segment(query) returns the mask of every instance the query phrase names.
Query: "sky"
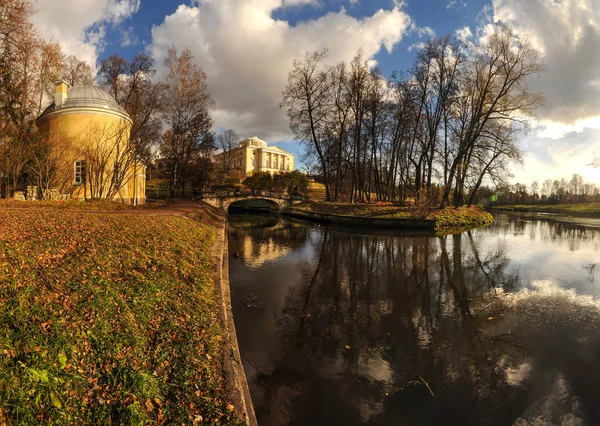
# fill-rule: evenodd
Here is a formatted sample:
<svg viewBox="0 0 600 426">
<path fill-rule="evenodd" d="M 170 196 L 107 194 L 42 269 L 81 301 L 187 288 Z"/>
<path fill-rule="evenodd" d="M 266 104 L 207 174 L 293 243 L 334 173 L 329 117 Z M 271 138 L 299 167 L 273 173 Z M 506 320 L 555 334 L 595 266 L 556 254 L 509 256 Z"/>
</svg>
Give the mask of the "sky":
<svg viewBox="0 0 600 426">
<path fill-rule="evenodd" d="M 318 49 L 328 48 L 330 62 L 350 61 L 360 47 L 380 67 L 385 75 L 411 68 L 416 48 L 431 36 L 454 35 L 474 41 L 485 36 L 492 24 L 501 22 L 512 26 L 518 34 L 529 37 L 546 66 L 546 72 L 531 81 L 531 85 L 544 93 L 545 100 L 529 130 L 520 137 L 519 144 L 524 152 L 524 164 L 512 167 L 513 181 L 528 184 L 535 180 L 568 178 L 578 172 L 588 181 L 600 184 L 600 170 L 593 167 L 600 155 L 600 0 L 192 0 L 33 0 L 36 11 L 34 19 L 44 37 L 60 43 L 65 53 L 74 54 L 96 67 L 100 60 L 116 53 L 128 59 L 142 51 L 152 54 L 157 61 L 158 77 L 165 75 L 164 59 L 170 46 L 190 49 L 196 61 L 206 71 L 210 92 L 216 104 L 212 114 L 215 129 L 232 128 L 243 138 L 255 136 L 295 153 L 301 158 L 302 145 L 294 141 L 285 112 L 279 108 L 280 98 L 293 60 Z"/>
</svg>

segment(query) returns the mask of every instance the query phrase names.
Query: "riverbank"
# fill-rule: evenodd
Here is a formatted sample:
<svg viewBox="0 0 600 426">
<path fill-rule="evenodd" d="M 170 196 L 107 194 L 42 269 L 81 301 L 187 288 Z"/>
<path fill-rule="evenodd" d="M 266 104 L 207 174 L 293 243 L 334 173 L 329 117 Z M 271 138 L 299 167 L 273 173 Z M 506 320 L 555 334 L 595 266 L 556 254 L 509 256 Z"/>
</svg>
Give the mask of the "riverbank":
<svg viewBox="0 0 600 426">
<path fill-rule="evenodd" d="M 218 229 L 211 225 L 206 213 L 195 204 L 197 221 L 167 213 L 137 215 L 128 211 L 117 214 L 91 210 L 85 211 L 25 208 L 0 210 L 0 291 L 0 406 L 0 422 L 87 424 L 121 423 L 242 424 L 245 419 L 231 388 L 236 369 L 229 327 L 223 319 L 222 284 L 215 276 L 223 259 L 223 241 L 218 241 Z"/>
<path fill-rule="evenodd" d="M 284 210 L 283 214 L 311 220 L 350 225 L 366 226 L 399 227 L 419 229 L 434 229 L 438 230 L 456 228 L 463 228 L 483 226 L 493 223 L 493 216 L 489 213 L 476 207 L 468 207 L 437 209 L 422 213 L 408 207 L 402 207 L 391 205 L 338 203 L 324 202 L 308 202 L 290 207 Z"/>
<path fill-rule="evenodd" d="M 495 206 L 491 207 L 493 210 L 513 212 L 533 212 L 559 214 L 577 217 L 596 218 L 600 218 L 600 203 L 580 203 L 576 204 L 565 204 L 543 205 L 517 205 Z"/>
</svg>

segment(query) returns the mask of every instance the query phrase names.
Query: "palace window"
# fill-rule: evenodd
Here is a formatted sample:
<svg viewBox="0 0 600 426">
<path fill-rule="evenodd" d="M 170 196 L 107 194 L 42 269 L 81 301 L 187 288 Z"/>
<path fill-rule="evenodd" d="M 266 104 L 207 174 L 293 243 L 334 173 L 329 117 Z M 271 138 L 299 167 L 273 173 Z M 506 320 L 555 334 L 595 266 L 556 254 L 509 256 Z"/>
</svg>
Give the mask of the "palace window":
<svg viewBox="0 0 600 426">
<path fill-rule="evenodd" d="M 86 181 L 86 162 L 85 160 L 81 160 L 79 161 L 75 161 L 74 166 L 74 185 L 85 185 Z"/>
</svg>

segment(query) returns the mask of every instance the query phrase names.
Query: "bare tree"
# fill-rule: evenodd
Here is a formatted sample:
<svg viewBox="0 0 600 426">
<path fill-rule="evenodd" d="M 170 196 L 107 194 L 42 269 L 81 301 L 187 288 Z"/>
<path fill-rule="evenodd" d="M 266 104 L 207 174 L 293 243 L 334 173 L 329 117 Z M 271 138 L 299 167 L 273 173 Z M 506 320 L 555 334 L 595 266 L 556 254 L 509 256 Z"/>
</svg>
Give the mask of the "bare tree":
<svg viewBox="0 0 600 426">
<path fill-rule="evenodd" d="M 217 148 L 221 149 L 223 153 L 222 157 L 222 161 L 221 165 L 225 173 L 229 173 L 232 168 L 233 158 L 233 151 L 237 146 L 239 142 L 239 137 L 237 133 L 232 129 L 227 129 L 217 134 L 216 140 Z"/>
<path fill-rule="evenodd" d="M 70 87 L 86 85 L 94 85 L 94 72 L 90 66 L 85 62 L 80 60 L 74 55 L 69 55 L 64 58 L 62 69 L 62 77 L 69 86 Z"/>
<path fill-rule="evenodd" d="M 281 108 L 286 108 L 290 123 L 290 127 L 297 139 L 311 142 L 317 153 L 324 179 L 327 201 L 331 201 L 330 176 L 329 166 L 326 160 L 327 143 L 326 134 L 327 117 L 331 110 L 331 90 L 332 82 L 328 72 L 320 69 L 322 62 L 327 56 L 327 51 L 323 50 L 306 55 L 303 61 L 295 60 L 288 76 L 288 82 L 282 94 Z"/>
<path fill-rule="evenodd" d="M 214 138 L 210 130 L 213 123 L 208 112 L 214 103 L 208 91 L 206 76 L 202 68 L 194 64 L 191 52 L 187 48 L 179 54 L 174 47 L 169 50 L 169 55 L 165 62 L 169 70 L 168 78 L 169 88 L 166 97 L 165 119 L 170 128 L 164 136 L 161 147 L 161 152 L 170 159 L 170 196 L 184 196 L 186 180 L 191 171 L 192 164 L 207 156 L 214 148 Z"/>
<path fill-rule="evenodd" d="M 45 97 L 49 99 L 54 95 L 54 83 L 60 78 L 62 65 L 62 57 L 63 57 L 59 43 L 49 43 L 42 41 L 41 44 L 41 55 L 39 67 L 39 101 L 37 111 L 38 116 L 41 113 Z"/>
<path fill-rule="evenodd" d="M 38 188 L 40 198 L 44 200 L 52 200 L 64 195 L 70 195 L 73 191 L 73 165 L 78 155 L 68 143 L 59 143 L 43 138 L 40 144 L 35 144 L 32 148 L 31 160 L 27 166 L 27 171 L 33 178 L 33 180 Z"/>
<path fill-rule="evenodd" d="M 112 124 L 102 125 L 90 125 L 81 136 L 82 141 L 78 144 L 83 147 L 79 159 L 84 160 L 86 168 L 86 186 L 89 190 L 89 198 L 94 199 L 105 199 L 112 200 L 130 180 L 135 172 L 135 149 L 131 144 L 129 138 L 130 125 L 124 121 L 117 125 Z"/>
<path fill-rule="evenodd" d="M 480 46 L 463 74 L 459 99 L 452 111 L 452 130 L 455 141 L 454 157 L 448 173 L 448 183 L 445 188 L 442 199 L 442 205 L 448 205 L 451 188 L 454 182 L 454 203 L 457 207 L 463 203 L 467 175 L 469 166 L 477 149 L 479 140 L 486 132 L 491 133 L 496 129 L 523 123 L 522 118 L 532 114 L 534 108 L 541 103 L 541 95 L 530 90 L 527 79 L 543 70 L 537 52 L 528 41 L 519 39 L 508 27 L 499 27 L 484 45 Z"/>
<path fill-rule="evenodd" d="M 128 69 L 128 64 L 125 59 L 115 54 L 101 61 L 99 71 L 101 83 L 107 87 L 109 91 L 116 100 L 120 99 L 121 81 Z"/>
</svg>

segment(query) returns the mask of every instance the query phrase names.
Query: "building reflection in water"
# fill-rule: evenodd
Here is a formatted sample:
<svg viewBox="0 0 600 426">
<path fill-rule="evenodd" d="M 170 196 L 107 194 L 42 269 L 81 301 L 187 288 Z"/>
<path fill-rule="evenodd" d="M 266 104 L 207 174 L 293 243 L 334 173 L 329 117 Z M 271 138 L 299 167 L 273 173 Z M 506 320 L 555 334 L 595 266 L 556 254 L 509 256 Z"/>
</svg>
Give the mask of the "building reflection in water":
<svg viewBox="0 0 600 426">
<path fill-rule="evenodd" d="M 246 371 L 260 424 L 381 424 L 385 425 L 474 424 L 599 424 L 599 404 L 600 306 L 593 291 L 584 293 L 581 286 L 589 285 L 589 272 L 579 266 L 571 284 L 544 274 L 524 273 L 525 266 L 548 262 L 544 256 L 550 242 L 556 251 L 579 254 L 580 264 L 592 264 L 600 230 L 534 219 L 501 217 L 493 227 L 445 237 L 356 234 L 281 220 L 268 226 L 232 226 L 237 237 L 230 240 L 230 252 L 253 253 L 231 261 L 230 267 L 236 325 Z M 521 252 L 525 241 L 533 241 L 527 256 Z M 248 294 L 260 301 L 247 309 Z"/>
</svg>

